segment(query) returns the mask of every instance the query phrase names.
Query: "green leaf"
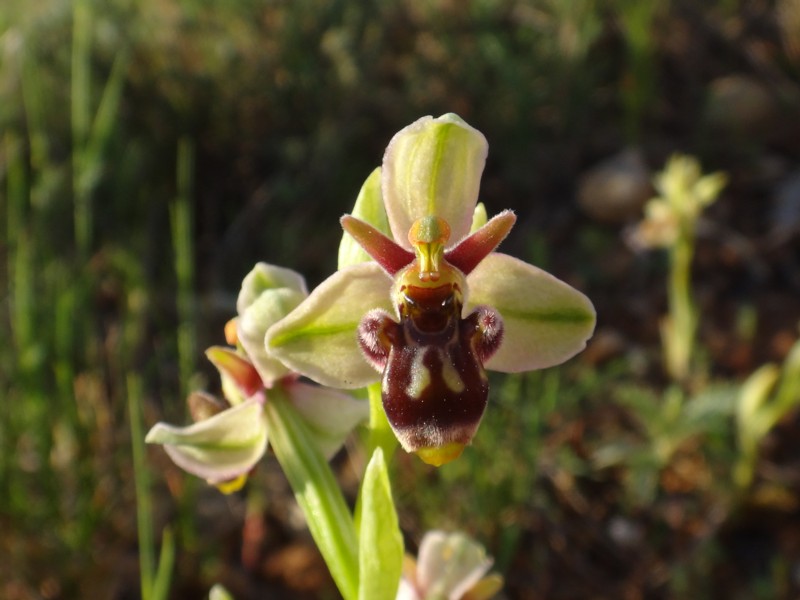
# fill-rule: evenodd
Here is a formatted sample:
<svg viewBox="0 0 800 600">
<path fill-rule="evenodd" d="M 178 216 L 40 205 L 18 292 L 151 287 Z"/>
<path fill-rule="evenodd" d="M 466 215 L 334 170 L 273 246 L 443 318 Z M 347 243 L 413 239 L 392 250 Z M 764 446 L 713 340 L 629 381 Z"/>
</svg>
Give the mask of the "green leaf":
<svg viewBox="0 0 800 600">
<path fill-rule="evenodd" d="M 500 253 L 493 253 L 486 257 L 467 278 L 469 293 L 467 300 L 467 312 L 479 305 L 487 305 L 499 311 L 504 323 L 503 341 L 498 351 L 486 364 L 486 368 L 506 372 L 517 372 L 549 367 L 565 361 L 581 351 L 594 330 L 596 316 L 592 303 L 585 295 L 544 271 L 517 259 Z"/>
<path fill-rule="evenodd" d="M 392 497 L 389 476 L 381 448 L 376 448 L 367 467 L 361 488 L 360 503 L 359 547 L 359 569 L 360 579 L 358 600 L 394 600 L 396 596 L 402 569 L 404 546 Z"/>
<path fill-rule="evenodd" d="M 355 600 L 358 596 L 358 541 L 352 517 L 335 478 L 327 462 L 317 448 L 308 429 L 285 395 L 276 389 L 264 409 L 270 430 L 272 448 L 289 481 L 299 505 L 303 511 L 311 533 L 343 597 L 347 600 Z"/>
</svg>

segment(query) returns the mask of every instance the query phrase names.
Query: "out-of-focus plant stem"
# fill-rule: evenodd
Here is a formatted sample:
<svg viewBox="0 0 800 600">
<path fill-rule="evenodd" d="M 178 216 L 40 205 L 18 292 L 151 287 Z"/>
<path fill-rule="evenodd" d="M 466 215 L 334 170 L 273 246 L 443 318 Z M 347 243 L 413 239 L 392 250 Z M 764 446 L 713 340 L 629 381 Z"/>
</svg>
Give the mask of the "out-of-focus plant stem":
<svg viewBox="0 0 800 600">
<path fill-rule="evenodd" d="M 668 295 L 669 313 L 662 325 L 666 367 L 669 374 L 676 381 L 684 381 L 689 377 L 697 325 L 697 311 L 692 298 L 691 285 L 691 263 L 694 252 L 695 239 L 695 223 L 684 220 L 680 227 L 680 231 L 677 241 L 670 249 L 670 271 Z"/>
<path fill-rule="evenodd" d="M 163 600 L 168 597 L 175 556 L 174 539 L 171 530 L 165 528 L 162 539 L 162 547 L 159 559 L 156 566 L 156 553 L 153 532 L 153 510 L 150 489 L 151 478 L 146 459 L 142 422 L 143 418 L 141 405 L 142 387 L 141 380 L 138 375 L 130 374 L 127 378 L 127 393 L 137 505 L 137 520 L 140 566 L 141 600 Z"/>
</svg>

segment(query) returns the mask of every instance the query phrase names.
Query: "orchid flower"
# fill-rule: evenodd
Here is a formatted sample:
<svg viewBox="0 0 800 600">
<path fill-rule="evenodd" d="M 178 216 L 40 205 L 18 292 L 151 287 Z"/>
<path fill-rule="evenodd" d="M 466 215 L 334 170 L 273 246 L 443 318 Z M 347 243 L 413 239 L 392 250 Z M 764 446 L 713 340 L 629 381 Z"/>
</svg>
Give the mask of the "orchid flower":
<svg viewBox="0 0 800 600">
<path fill-rule="evenodd" d="M 485 369 L 516 373 L 560 364 L 583 349 L 595 326 L 595 311 L 588 297 L 533 265 L 494 251 L 516 222 L 513 212 L 503 211 L 489 221 L 477 204 L 480 181 L 489 146 L 483 135 L 454 114 L 438 118 L 424 117 L 395 134 L 386 151 L 381 170 L 373 174 L 362 189 L 361 219 L 349 214 L 342 218 L 342 226 L 372 260 L 343 265 L 284 318 L 270 327 L 266 336 L 266 351 L 294 370 L 322 384 L 340 388 L 358 388 L 380 380 L 384 412 L 404 449 L 437 466 L 458 457 L 477 431 L 488 400 L 488 381 Z M 355 258 L 354 251 L 339 253 Z"/>
<path fill-rule="evenodd" d="M 368 415 L 368 404 L 337 391 L 301 382 L 296 374 L 266 352 L 263 341 L 266 329 L 300 303 L 307 295 L 306 284 L 300 275 L 288 269 L 260 263 L 245 277 L 237 302 L 238 317 L 226 325 L 226 338 L 237 348 L 216 346 L 208 349 L 206 355 L 221 373 L 224 400 L 202 392 L 193 392 L 187 400 L 194 423 L 184 428 L 158 422 L 147 435 L 146 442 L 162 444 L 173 461 L 183 469 L 206 480 L 227 493 L 238 490 L 245 482 L 250 471 L 263 456 L 267 448 L 269 423 L 264 410 L 271 394 L 284 394 L 305 421 L 321 453 L 328 459 L 338 450 L 351 430 Z"/>
<path fill-rule="evenodd" d="M 396 600 L 485 600 L 494 596 L 502 586 L 502 578 L 497 574 L 486 576 L 494 561 L 487 556 L 483 547 L 463 533 L 451 533 L 435 530 L 425 534 L 419 547 L 418 562 L 407 556 Z"/>
</svg>

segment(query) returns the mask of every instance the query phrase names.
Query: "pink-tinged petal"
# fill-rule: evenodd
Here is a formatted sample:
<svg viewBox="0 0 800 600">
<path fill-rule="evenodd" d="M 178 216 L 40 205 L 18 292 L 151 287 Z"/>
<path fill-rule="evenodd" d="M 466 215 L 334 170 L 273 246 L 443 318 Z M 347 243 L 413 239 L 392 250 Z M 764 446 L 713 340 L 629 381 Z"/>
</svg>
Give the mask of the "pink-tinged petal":
<svg viewBox="0 0 800 600">
<path fill-rule="evenodd" d="M 364 358 L 359 347 L 356 331 L 361 318 L 371 309 L 378 308 L 393 312 L 389 294 L 391 280 L 376 263 L 359 263 L 337 272 L 321 284 L 295 309 L 267 331 L 266 339 L 267 351 L 295 371 L 327 386 L 342 388 L 362 387 L 377 380 L 379 375 Z"/>
<path fill-rule="evenodd" d="M 445 258 L 454 266 L 467 275 L 489 254 L 494 251 L 508 234 L 516 221 L 516 217 L 513 212 L 506 210 L 495 216 L 483 226 L 464 239 L 451 249 L 445 252 Z"/>
<path fill-rule="evenodd" d="M 342 227 L 388 274 L 393 275 L 411 263 L 414 259 L 414 254 L 404 249 L 371 225 L 367 223 L 349 215 L 344 215 L 341 220 Z"/>
<path fill-rule="evenodd" d="M 491 306 L 499 312 L 504 322 L 503 340 L 498 350 L 485 366 L 489 369 L 506 372 L 520 372 L 553 366 L 567 360 L 582 350 L 594 329 L 596 317 L 593 305 L 585 295 L 544 271 L 508 255 L 493 253 L 484 259 L 467 278 L 470 293 L 467 312 L 479 305 Z"/>
<path fill-rule="evenodd" d="M 285 386 L 291 402 L 309 426 L 310 431 L 322 454 L 329 460 L 341 448 L 344 442 L 353 429 L 369 417 L 369 403 L 365 400 L 358 400 L 346 394 L 328 388 L 297 382 Z"/>
<path fill-rule="evenodd" d="M 227 377 L 238 389 L 244 398 L 250 397 L 263 387 L 262 380 L 254 366 L 246 359 L 230 348 L 219 346 L 215 346 L 206 349 L 206 355 L 219 371 L 223 378 Z"/>
<path fill-rule="evenodd" d="M 461 239 L 469 232 L 488 149 L 485 137 L 454 114 L 446 114 L 439 118 L 423 117 L 396 134 L 389 143 L 384 157 L 382 191 L 387 214 L 394 239 L 406 248 L 411 248 L 406 237 L 413 223 L 425 216 L 439 216 L 450 225 L 453 239 Z"/>
<path fill-rule="evenodd" d="M 249 472 L 264 454 L 267 444 L 267 429 L 261 399 L 254 398 L 237 406 L 219 413 L 210 418 L 186 427 L 177 427 L 163 423 L 157 423 L 146 436 L 146 443 L 163 444 L 166 451 L 175 463 L 188 472 L 205 479 L 213 484 L 229 481 Z"/>
</svg>

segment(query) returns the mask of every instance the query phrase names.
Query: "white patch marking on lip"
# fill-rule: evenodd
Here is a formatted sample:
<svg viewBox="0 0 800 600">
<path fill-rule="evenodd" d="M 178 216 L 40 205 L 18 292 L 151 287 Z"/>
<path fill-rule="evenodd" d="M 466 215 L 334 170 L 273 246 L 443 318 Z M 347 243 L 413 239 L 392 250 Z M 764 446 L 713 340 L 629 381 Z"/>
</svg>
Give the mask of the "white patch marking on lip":
<svg viewBox="0 0 800 600">
<path fill-rule="evenodd" d="M 439 353 L 442 366 L 442 377 L 445 384 L 449 389 L 455 393 L 460 393 L 464 391 L 465 387 L 463 380 L 461 376 L 453 365 L 448 359 L 447 355 L 443 350 L 439 349 Z"/>
<path fill-rule="evenodd" d="M 423 364 L 424 355 L 428 352 L 428 348 L 415 353 L 410 369 L 411 373 L 411 378 L 406 390 L 406 395 L 413 400 L 417 400 L 421 399 L 423 392 L 431 384 L 431 374 L 429 368 Z"/>
</svg>

